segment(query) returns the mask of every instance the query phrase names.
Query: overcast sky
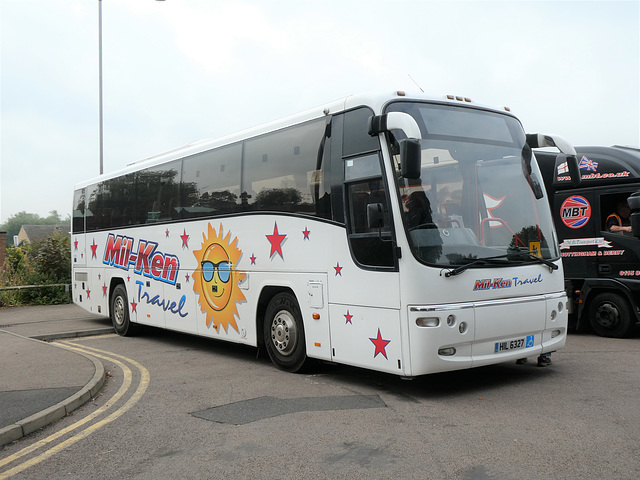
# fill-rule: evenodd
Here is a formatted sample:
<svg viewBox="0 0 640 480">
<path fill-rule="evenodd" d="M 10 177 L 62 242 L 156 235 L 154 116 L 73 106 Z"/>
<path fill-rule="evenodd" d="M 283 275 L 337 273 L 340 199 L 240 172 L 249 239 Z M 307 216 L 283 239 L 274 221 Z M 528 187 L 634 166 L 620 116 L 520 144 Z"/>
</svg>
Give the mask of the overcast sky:
<svg viewBox="0 0 640 480">
<path fill-rule="evenodd" d="M 456 94 L 496 107 L 509 106 L 530 133 L 555 133 L 576 145 L 640 145 L 640 1 L 481 1 L 325 0 L 321 1 L 285 0 L 103 0 L 104 172 L 109 173 L 132 162 L 200 139 L 217 137 L 283 117 L 353 93 L 386 90 L 418 91 L 417 83 L 428 95 Z M 54 208 L 64 217 L 70 213 L 73 185 L 99 173 L 98 56 L 98 0 L 0 0 L 1 41 L 0 224 L 21 210 L 45 216 Z"/>
</svg>

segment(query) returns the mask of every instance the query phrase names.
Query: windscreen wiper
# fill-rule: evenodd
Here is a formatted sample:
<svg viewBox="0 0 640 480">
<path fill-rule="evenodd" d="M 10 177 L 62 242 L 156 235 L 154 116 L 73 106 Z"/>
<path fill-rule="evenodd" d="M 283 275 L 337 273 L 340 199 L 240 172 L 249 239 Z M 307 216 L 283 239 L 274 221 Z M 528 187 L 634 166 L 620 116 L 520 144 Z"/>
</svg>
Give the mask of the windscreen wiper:
<svg viewBox="0 0 640 480">
<path fill-rule="evenodd" d="M 535 251 L 522 250 L 524 251 L 510 251 L 509 253 L 497 256 L 475 259 L 463 265 L 460 265 L 444 273 L 445 278 L 457 275 L 463 272 L 474 265 L 504 265 L 507 263 L 499 259 L 512 258 L 516 255 L 521 260 L 533 260 L 549 267 L 550 271 L 557 270 L 558 266 L 549 260 L 539 257 Z"/>
<path fill-rule="evenodd" d="M 475 265 L 506 265 L 507 263 L 500 260 L 506 258 L 511 254 L 504 254 L 498 256 L 474 259 L 468 263 L 456 267 L 452 269 L 445 272 L 444 275 L 446 278 L 457 275 L 463 272 L 469 268 Z"/>
<path fill-rule="evenodd" d="M 521 250 L 523 251 L 511 252 L 510 255 L 525 256 L 525 258 L 529 260 L 533 260 L 537 262 L 545 265 L 549 267 L 550 271 L 556 270 L 559 268 L 556 264 L 549 260 L 543 258 L 538 255 L 536 250 L 528 251 L 530 250 Z"/>
</svg>

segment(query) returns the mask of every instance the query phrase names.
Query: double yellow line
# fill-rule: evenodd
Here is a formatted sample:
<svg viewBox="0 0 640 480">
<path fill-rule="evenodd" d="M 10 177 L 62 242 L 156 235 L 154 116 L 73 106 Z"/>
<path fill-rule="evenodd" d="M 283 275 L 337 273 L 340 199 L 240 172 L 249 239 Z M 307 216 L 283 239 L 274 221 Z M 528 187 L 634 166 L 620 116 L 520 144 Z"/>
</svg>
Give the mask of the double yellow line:
<svg viewBox="0 0 640 480">
<path fill-rule="evenodd" d="M 0 472 L 0 480 L 6 479 L 31 467 L 56 454 L 88 436 L 121 416 L 129 410 L 137 403 L 148 388 L 150 377 L 148 370 L 140 364 L 126 357 L 86 346 L 79 346 L 69 341 L 59 342 L 69 349 L 91 355 L 98 358 L 113 362 L 123 370 L 124 380 L 118 391 L 101 407 L 89 415 L 57 432 L 5 458 L 0 461 L 0 468 L 6 466 L 22 457 L 47 446 L 63 436 L 82 427 L 109 410 L 124 396 L 131 387 L 133 376 L 131 369 L 118 358 L 130 363 L 140 372 L 140 382 L 135 392 L 122 406 L 103 419 L 87 427 L 74 435 L 32 458 L 8 470 Z"/>
</svg>

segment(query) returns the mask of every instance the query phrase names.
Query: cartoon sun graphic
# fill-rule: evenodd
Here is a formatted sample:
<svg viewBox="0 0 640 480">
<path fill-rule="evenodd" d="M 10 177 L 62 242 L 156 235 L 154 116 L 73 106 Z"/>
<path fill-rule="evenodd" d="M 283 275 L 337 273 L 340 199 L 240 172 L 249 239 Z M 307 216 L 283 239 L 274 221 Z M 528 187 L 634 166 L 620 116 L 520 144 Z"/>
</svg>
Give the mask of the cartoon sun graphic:
<svg viewBox="0 0 640 480">
<path fill-rule="evenodd" d="M 206 321 L 207 327 L 214 327 L 218 332 L 221 325 L 227 333 L 229 324 L 234 330 L 239 331 L 235 318 L 239 316 L 236 304 L 247 300 L 238 285 L 246 278 L 246 273 L 235 269 L 242 254 L 241 250 L 237 248 L 237 237 L 230 241 L 230 230 L 223 239 L 223 227 L 221 222 L 218 234 L 210 223 L 207 234 L 203 234 L 202 249 L 192 251 L 198 262 L 198 267 L 193 274 L 193 289 L 197 293 L 201 311 L 206 313 Z"/>
</svg>

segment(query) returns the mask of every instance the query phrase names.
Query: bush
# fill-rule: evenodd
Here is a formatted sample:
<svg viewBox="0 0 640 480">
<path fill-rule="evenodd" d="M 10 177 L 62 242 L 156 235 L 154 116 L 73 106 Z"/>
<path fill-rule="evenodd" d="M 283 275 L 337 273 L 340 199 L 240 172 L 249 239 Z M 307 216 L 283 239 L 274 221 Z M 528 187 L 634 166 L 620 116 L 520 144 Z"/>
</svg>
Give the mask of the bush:
<svg viewBox="0 0 640 480">
<path fill-rule="evenodd" d="M 0 278 L 0 286 L 16 286 L 58 284 L 58 283 L 71 284 L 70 238 L 57 232 L 38 244 L 7 248 L 6 260 L 3 269 L 3 274 Z M 0 302 L 9 305 L 36 305 L 70 303 L 71 299 L 70 293 L 65 292 L 65 287 L 44 287 L 36 289 L 16 290 L 4 291 L 0 293 Z"/>
</svg>

